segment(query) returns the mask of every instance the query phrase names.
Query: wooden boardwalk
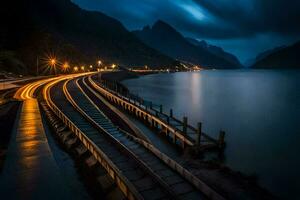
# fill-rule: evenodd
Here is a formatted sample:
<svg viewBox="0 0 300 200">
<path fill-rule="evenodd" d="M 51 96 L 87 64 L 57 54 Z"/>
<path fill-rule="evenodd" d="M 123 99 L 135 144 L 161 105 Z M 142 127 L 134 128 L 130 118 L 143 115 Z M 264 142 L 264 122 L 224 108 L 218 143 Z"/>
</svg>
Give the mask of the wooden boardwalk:
<svg viewBox="0 0 300 200">
<path fill-rule="evenodd" d="M 112 103 L 118 106 L 129 113 L 134 115 L 153 128 L 154 128 L 171 140 L 174 144 L 179 145 L 183 148 L 190 146 L 198 148 L 201 147 L 202 149 L 211 148 L 216 148 L 223 149 L 225 144 L 224 135 L 225 137 L 225 131 L 220 131 L 218 139 L 213 138 L 208 135 L 202 131 L 202 124 L 198 123 L 196 128 L 189 124 L 188 123 L 188 118 L 184 117 L 182 121 L 181 121 L 173 116 L 173 110 L 171 109 L 169 115 L 163 112 L 163 108 L 162 105 L 155 105 L 150 102 L 145 102 L 142 98 L 130 95 L 129 93 L 123 93 L 122 88 L 117 86 L 119 85 L 115 82 L 111 82 L 104 79 L 98 80 L 92 78 L 92 76 L 89 76 L 88 79 L 92 86 L 97 91 Z"/>
<path fill-rule="evenodd" d="M 77 78 L 69 81 L 53 82 L 45 86 L 45 98 L 49 106 L 76 135 L 93 155 L 96 160 L 100 163 L 123 193 L 129 199 L 206 199 L 206 197 L 213 199 L 222 199 L 224 198 L 177 163 L 161 152 L 150 144 L 127 133 L 117 128 L 91 100 L 90 94 L 85 93 L 84 84 L 80 84 Z"/>
<path fill-rule="evenodd" d="M 2 199 L 67 199 L 71 198 L 74 199 L 65 185 L 62 178 L 57 165 L 52 155 L 45 133 L 39 109 L 38 104 L 36 99 L 28 99 L 23 102 L 22 107 L 19 111 L 16 121 L 2 173 L 0 175 L 0 194 Z"/>
</svg>

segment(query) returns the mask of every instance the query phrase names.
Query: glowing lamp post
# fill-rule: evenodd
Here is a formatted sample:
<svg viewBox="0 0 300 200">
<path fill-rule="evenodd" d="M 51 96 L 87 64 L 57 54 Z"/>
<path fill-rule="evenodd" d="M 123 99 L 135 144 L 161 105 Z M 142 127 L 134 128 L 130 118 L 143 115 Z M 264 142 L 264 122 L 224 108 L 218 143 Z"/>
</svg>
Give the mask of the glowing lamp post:
<svg viewBox="0 0 300 200">
<path fill-rule="evenodd" d="M 102 62 L 103 61 L 99 60 L 97 61 L 98 67 L 97 71 L 100 71 L 101 66 Z"/>
<path fill-rule="evenodd" d="M 65 62 L 62 67 L 63 71 L 65 71 L 66 72 L 69 68 L 69 64 L 66 62 Z"/>
<path fill-rule="evenodd" d="M 102 63 L 101 59 L 100 61 L 99 59 L 98 62 L 97 61 L 99 68 Z"/>
<path fill-rule="evenodd" d="M 49 61 L 49 65 L 53 68 L 54 68 L 54 72 L 56 76 L 56 69 L 55 71 L 56 63 L 56 59 L 55 58 L 51 58 Z"/>
<path fill-rule="evenodd" d="M 53 66 L 55 66 L 56 62 L 56 60 L 55 59 L 51 59 L 50 61 L 50 65 Z"/>
<path fill-rule="evenodd" d="M 78 71 L 78 67 L 76 66 L 73 68 L 74 72 L 77 72 Z"/>
</svg>

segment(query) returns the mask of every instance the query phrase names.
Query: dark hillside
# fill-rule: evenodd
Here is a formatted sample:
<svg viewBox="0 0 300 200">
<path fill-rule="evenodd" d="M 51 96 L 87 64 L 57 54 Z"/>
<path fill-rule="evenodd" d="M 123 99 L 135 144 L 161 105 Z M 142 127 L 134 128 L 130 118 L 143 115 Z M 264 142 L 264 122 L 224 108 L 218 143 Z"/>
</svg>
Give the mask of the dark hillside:
<svg viewBox="0 0 300 200">
<path fill-rule="evenodd" d="M 290 46 L 282 48 L 276 51 L 257 61 L 252 67 L 255 68 L 268 68 L 272 69 L 276 68 L 281 69 L 300 69 L 300 61 L 299 57 L 300 53 L 300 41 Z"/>
<path fill-rule="evenodd" d="M 0 51 L 9 50 L 15 52 L 15 55 L 27 65 L 31 72 L 36 62 L 37 56 L 42 57 L 46 54 L 54 54 L 62 60 L 67 60 L 71 61 L 75 64 L 93 63 L 100 58 L 107 63 L 116 63 L 125 66 L 141 66 L 146 65 L 153 67 L 172 65 L 174 60 L 145 45 L 131 33 L 126 30 L 120 22 L 99 12 L 92 12 L 83 10 L 69 0 L 12 0 L 3 2 L 0 9 L 2 25 L 0 36 Z"/>
</svg>

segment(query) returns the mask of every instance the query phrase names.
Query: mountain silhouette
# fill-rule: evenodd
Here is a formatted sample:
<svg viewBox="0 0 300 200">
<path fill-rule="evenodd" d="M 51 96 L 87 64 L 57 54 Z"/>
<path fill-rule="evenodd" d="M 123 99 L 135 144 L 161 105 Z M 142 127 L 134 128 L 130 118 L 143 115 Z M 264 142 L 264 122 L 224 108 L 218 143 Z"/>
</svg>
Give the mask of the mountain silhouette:
<svg viewBox="0 0 300 200">
<path fill-rule="evenodd" d="M 133 31 L 134 34 L 139 38 L 146 44 L 151 47 L 169 56 L 179 60 L 210 68 L 240 68 L 240 63 L 232 62 L 225 58 L 217 55 L 200 46 L 193 44 L 189 41 L 176 30 L 171 26 L 165 22 L 158 20 L 152 27 L 146 26 L 141 30 Z"/>
<path fill-rule="evenodd" d="M 299 41 L 294 44 L 289 46 L 277 48 L 274 49 L 266 52 L 260 55 L 264 55 L 259 57 L 262 57 L 251 67 L 254 68 L 276 68 L 281 69 L 279 68 L 286 69 L 300 69 L 300 62 L 299 58 L 300 52 L 300 41 Z"/>
<path fill-rule="evenodd" d="M 209 44 L 205 41 L 203 40 L 199 41 L 195 39 L 187 37 L 186 40 L 195 45 L 204 49 L 209 52 L 230 62 L 235 66 L 241 67 L 242 66 L 240 62 L 236 56 L 223 50 L 222 48 L 214 45 Z"/>
</svg>

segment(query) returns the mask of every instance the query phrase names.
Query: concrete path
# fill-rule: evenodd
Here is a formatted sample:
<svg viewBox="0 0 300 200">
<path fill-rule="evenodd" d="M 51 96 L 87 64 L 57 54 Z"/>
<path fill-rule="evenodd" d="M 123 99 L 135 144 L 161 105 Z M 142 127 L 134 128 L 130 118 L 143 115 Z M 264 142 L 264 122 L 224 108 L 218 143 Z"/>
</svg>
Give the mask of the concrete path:
<svg viewBox="0 0 300 200">
<path fill-rule="evenodd" d="M 33 81 L 39 79 L 44 79 L 42 78 L 46 79 L 48 77 L 52 77 L 50 76 L 39 76 L 35 77 L 24 78 L 8 79 L 0 79 L 0 91 L 3 90 L 11 89 L 13 88 L 17 88 L 22 87 L 19 84 L 26 81 Z"/>
<path fill-rule="evenodd" d="M 0 193 L 1 199 L 70 199 L 74 199 L 70 193 L 69 189 L 64 183 L 58 167 L 53 157 L 47 140 L 42 122 L 37 100 L 35 99 L 29 99 L 24 101 L 18 115 L 18 119 L 16 121 L 2 173 L 0 175 Z"/>
</svg>

